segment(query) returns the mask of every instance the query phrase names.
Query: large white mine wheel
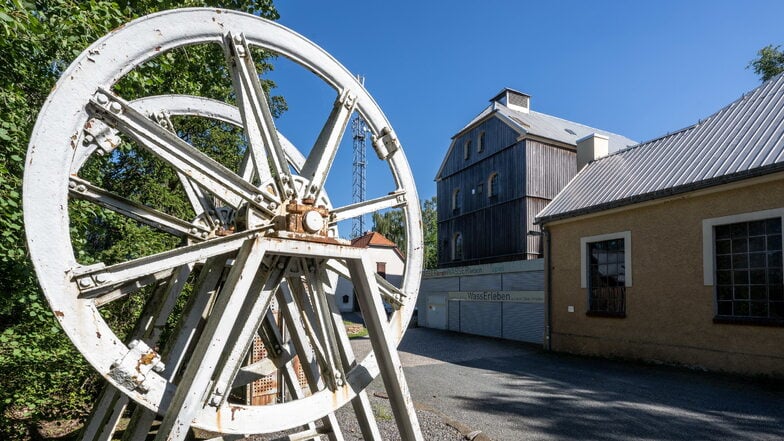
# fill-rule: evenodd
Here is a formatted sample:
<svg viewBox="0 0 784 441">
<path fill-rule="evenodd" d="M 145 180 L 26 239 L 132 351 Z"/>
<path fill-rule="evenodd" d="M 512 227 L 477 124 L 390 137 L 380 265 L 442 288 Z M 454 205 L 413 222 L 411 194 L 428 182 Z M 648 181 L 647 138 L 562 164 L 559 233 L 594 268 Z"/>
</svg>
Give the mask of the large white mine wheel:
<svg viewBox="0 0 784 441">
<path fill-rule="evenodd" d="M 231 436 L 297 429 L 304 440 L 325 432 L 330 439 L 343 439 L 333 411 L 351 401 L 366 439 L 381 439 L 364 390 L 380 371 L 403 439 L 422 439 L 396 350 L 414 310 L 422 261 L 421 217 L 414 182 L 403 152 L 387 119 L 360 83 L 330 55 L 300 35 L 278 24 L 248 14 L 216 9 L 184 9 L 149 15 L 119 28 L 84 51 L 63 74 L 41 111 L 29 145 L 24 181 L 25 224 L 29 247 L 41 285 L 57 319 L 78 349 L 108 383 L 82 437 L 86 440 L 110 439 L 130 399 L 138 404 L 123 439 L 144 439 L 155 419 L 161 420 L 156 440 L 183 440 L 191 427 Z M 251 47 L 263 48 L 302 65 L 335 90 L 335 104 L 311 150 L 300 151 L 277 132 L 251 56 Z M 205 44 L 219 45 L 225 53 L 238 107 L 198 96 L 166 95 L 125 100 L 112 89 L 130 71 L 176 48 Z M 110 158 L 122 138 L 176 171 L 196 217 L 184 220 L 89 182 L 80 171 L 94 158 Z M 180 238 L 180 245 L 164 252 L 118 262 L 81 265 L 75 256 L 68 214 L 78 200 Z M 378 157 L 387 163 L 394 185 L 385 196 L 354 205 L 333 207 L 323 188 L 348 122 L 355 111 L 365 119 Z M 408 249 L 402 282 L 396 287 L 379 277 L 365 249 L 353 247 L 337 233 L 338 221 L 396 207 L 404 211 Z M 247 152 L 242 164 L 231 169 L 177 136 L 175 117 L 205 118 L 242 128 Z M 351 279 L 369 331 L 373 352 L 361 361 L 355 359 L 334 300 L 336 278 Z M 230 393 L 275 370 L 284 378 L 285 392 L 277 404 L 247 405 L 232 399 Z M 123 341 L 104 316 L 107 308 L 142 292 L 148 292 L 141 319 Z M 267 358 L 247 366 L 248 354 L 255 336 L 262 340 L 269 353 Z M 182 317 L 164 342 L 160 332 L 177 304 Z M 301 389 L 292 359 L 298 355 L 308 385 Z M 396 309 L 388 319 L 382 306 L 385 300 Z"/>
</svg>

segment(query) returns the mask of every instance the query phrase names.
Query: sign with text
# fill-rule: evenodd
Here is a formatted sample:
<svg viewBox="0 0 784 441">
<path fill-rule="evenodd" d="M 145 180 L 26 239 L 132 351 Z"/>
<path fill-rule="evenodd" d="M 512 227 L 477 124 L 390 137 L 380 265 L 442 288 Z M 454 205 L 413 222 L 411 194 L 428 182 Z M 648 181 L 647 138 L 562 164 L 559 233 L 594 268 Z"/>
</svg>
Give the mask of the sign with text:
<svg viewBox="0 0 784 441">
<path fill-rule="evenodd" d="M 448 296 L 449 300 L 489 301 L 515 302 L 530 303 L 544 303 L 544 291 L 465 291 L 463 292 L 448 292 Z"/>
</svg>

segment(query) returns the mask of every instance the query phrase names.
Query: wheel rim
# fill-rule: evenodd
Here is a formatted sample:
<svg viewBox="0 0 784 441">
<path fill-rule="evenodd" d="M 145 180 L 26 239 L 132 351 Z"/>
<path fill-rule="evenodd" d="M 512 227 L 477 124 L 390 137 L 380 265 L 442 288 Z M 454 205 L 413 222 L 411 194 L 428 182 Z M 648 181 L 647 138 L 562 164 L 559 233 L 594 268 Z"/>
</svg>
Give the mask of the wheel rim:
<svg viewBox="0 0 784 441">
<path fill-rule="evenodd" d="M 364 119 L 370 132 L 377 138 L 377 154 L 385 157 L 395 184 L 393 195 L 355 207 L 328 207 L 330 214 L 339 219 L 392 207 L 402 208 L 406 218 L 408 252 L 401 287 L 396 291 L 383 284 L 380 289 L 406 298 L 387 324 L 390 337 L 396 344 L 402 337 L 415 306 L 422 260 L 421 220 L 415 186 L 406 158 L 380 108 L 350 73 L 324 51 L 301 36 L 273 22 L 242 13 L 209 9 L 189 9 L 159 13 L 139 19 L 97 41 L 73 62 L 47 100 L 35 125 L 26 161 L 24 185 L 25 224 L 31 256 L 42 287 L 55 315 L 80 352 L 107 380 L 138 403 L 154 411 L 164 412 L 176 395 L 176 386 L 150 367 L 144 371 L 144 382 L 129 388 L 128 379 L 118 374 L 118 362 L 134 353 L 105 322 L 96 304 L 103 297 L 94 295 L 103 278 L 109 286 L 116 287 L 160 273 L 163 268 L 176 269 L 217 256 L 236 255 L 249 247 L 244 258 L 254 258 L 253 239 L 266 250 L 259 259 L 285 255 L 285 272 L 293 265 L 306 273 L 311 265 L 319 273 L 310 280 L 325 281 L 325 272 L 349 272 L 334 253 L 353 253 L 333 244 L 315 245 L 283 238 L 273 238 L 259 228 L 224 237 L 213 237 L 177 250 L 171 257 L 156 255 L 150 264 L 137 261 L 102 268 L 79 265 L 70 242 L 68 211 L 69 194 L 82 184 L 70 178 L 94 152 L 85 141 L 85 122 L 96 116 L 139 140 L 138 124 L 166 142 L 165 134 L 145 126 L 136 113 L 164 110 L 173 115 L 191 114 L 243 125 L 246 132 L 254 130 L 252 118 L 225 104 L 197 105 L 205 100 L 192 97 L 152 97 L 129 104 L 111 93 L 111 86 L 137 66 L 168 50 L 194 44 L 245 45 L 266 48 L 309 69 L 337 92 L 338 100 L 344 98 Z M 223 402 L 218 408 L 206 407 L 193 419 L 194 426 L 226 433 L 262 433 L 290 428 L 319 418 L 347 403 L 379 373 L 374 356 L 369 356 L 346 372 L 345 384 L 326 387 L 305 398 L 269 406 L 240 406 Z M 242 202 L 264 216 L 272 199 L 284 203 L 286 198 L 257 192 L 250 183 L 239 183 L 240 176 L 199 178 L 200 169 L 214 173 L 221 172 L 205 159 L 194 164 L 172 160 L 168 163 L 179 171 L 185 171 L 213 194 L 225 191 L 223 198 Z M 268 151 L 271 161 L 289 161 L 297 171 L 307 167 L 308 177 L 292 176 L 297 197 L 308 192 L 310 184 L 320 178 L 314 176 L 332 167 L 330 161 L 309 159 L 281 138 L 282 149 Z M 348 121 L 345 111 L 335 117 L 341 122 L 325 125 L 337 128 Z M 262 136 L 276 136 L 274 129 L 258 129 Z M 188 228 L 187 236 L 193 227 L 174 222 L 170 229 Z M 246 104 L 254 98 L 252 90 L 243 95 Z M 315 253 L 325 257 L 319 261 L 307 257 Z M 325 194 L 318 194 L 318 200 L 330 204 Z M 276 178 L 269 178 L 270 185 L 282 185 Z M 283 196 L 286 187 L 279 187 L 276 195 Z M 257 118 L 255 128 L 264 124 L 263 118 Z M 287 158 L 273 157 L 284 150 Z M 253 206 L 255 198 L 264 201 Z M 120 116 L 111 114 L 118 107 Z"/>
</svg>

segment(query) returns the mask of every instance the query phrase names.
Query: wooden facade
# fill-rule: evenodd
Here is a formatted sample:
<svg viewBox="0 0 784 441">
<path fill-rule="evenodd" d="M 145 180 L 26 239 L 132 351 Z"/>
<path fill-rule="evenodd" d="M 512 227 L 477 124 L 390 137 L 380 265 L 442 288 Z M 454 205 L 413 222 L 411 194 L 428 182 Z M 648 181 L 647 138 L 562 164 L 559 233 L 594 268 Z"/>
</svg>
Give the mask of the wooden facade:
<svg viewBox="0 0 784 441">
<path fill-rule="evenodd" d="M 523 136 L 503 120 L 492 115 L 457 135 L 437 177 L 439 260 L 440 268 L 538 258 L 542 257 L 541 238 L 527 233 L 538 228 L 533 223 L 535 216 L 576 173 L 576 154 L 574 148 Z M 491 194 L 491 178 L 497 174 L 496 194 Z M 462 254 L 455 249 L 457 234 L 462 238 Z"/>
</svg>

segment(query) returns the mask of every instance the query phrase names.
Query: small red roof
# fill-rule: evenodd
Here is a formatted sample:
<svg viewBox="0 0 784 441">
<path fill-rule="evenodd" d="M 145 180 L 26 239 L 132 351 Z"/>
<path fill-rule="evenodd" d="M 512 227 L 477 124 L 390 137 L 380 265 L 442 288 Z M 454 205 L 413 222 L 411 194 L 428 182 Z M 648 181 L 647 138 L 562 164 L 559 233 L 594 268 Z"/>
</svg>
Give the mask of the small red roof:
<svg viewBox="0 0 784 441">
<path fill-rule="evenodd" d="M 371 231 L 362 236 L 356 238 L 352 240 L 351 245 L 355 247 L 364 248 L 372 246 L 388 247 L 392 247 L 397 248 L 397 245 L 378 232 Z"/>
</svg>

